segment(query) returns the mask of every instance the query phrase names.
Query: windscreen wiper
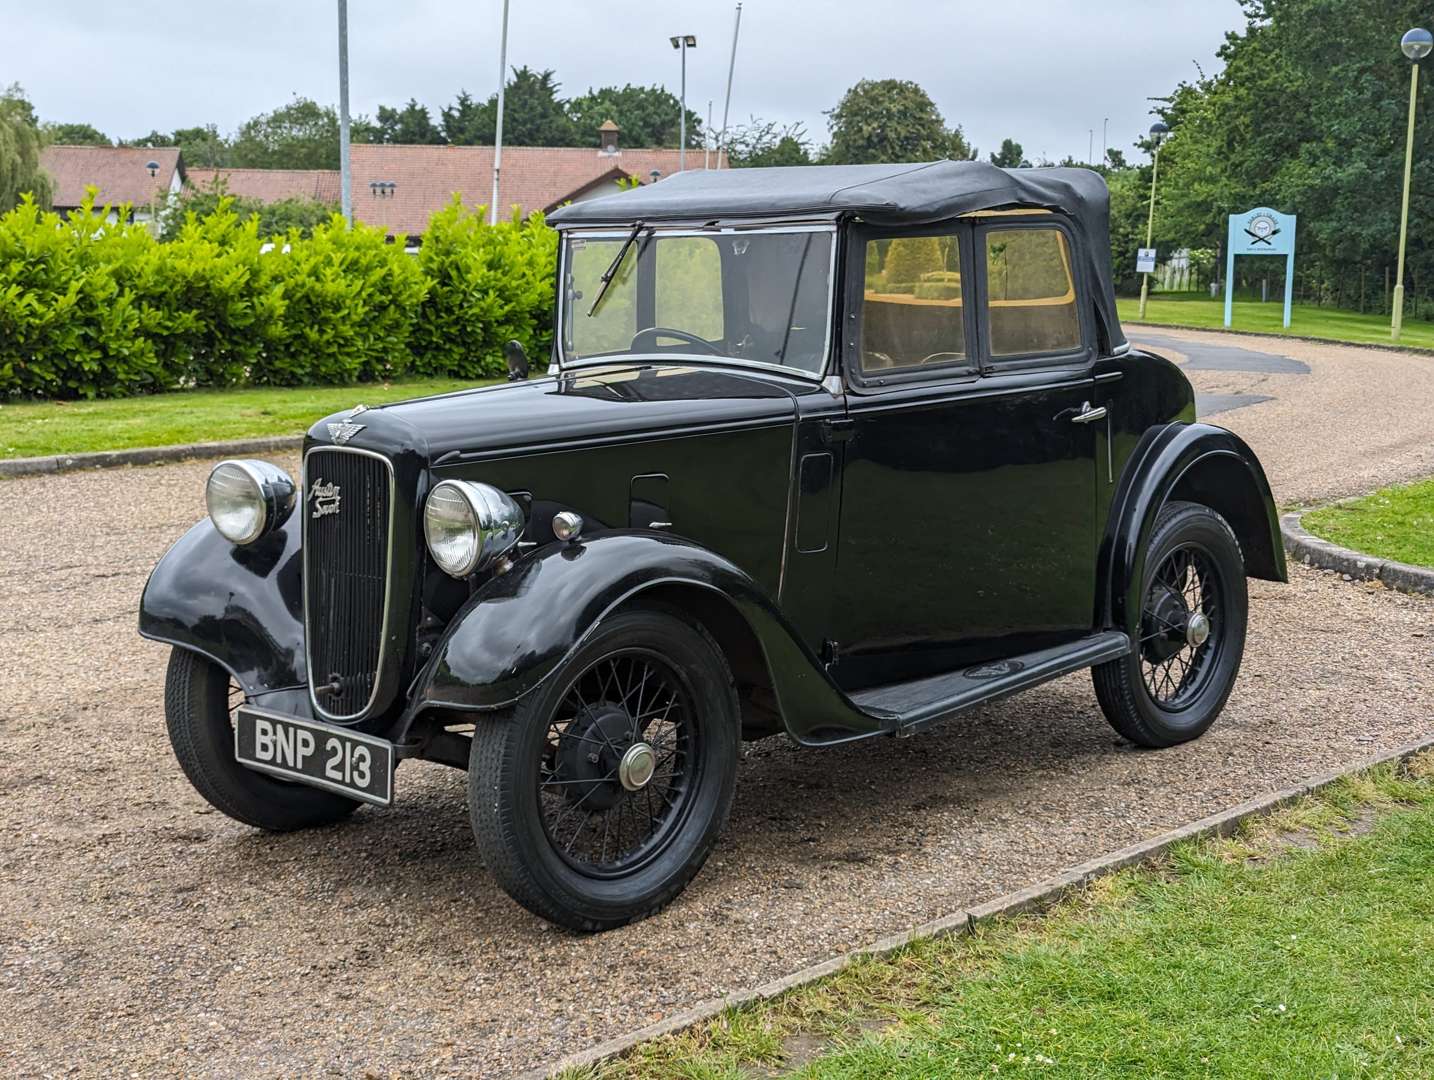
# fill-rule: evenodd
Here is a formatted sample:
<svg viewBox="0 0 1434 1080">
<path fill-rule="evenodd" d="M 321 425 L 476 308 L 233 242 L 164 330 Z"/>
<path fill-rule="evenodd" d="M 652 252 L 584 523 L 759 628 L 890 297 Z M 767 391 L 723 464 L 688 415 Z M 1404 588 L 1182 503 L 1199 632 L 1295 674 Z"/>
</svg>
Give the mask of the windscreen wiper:
<svg viewBox="0 0 1434 1080">
<path fill-rule="evenodd" d="M 645 222 L 637 221 L 613 261 L 601 277 L 601 284 L 597 295 L 587 314 L 589 318 L 593 316 L 607 293 L 609 287 L 627 253 L 645 227 Z"/>
</svg>

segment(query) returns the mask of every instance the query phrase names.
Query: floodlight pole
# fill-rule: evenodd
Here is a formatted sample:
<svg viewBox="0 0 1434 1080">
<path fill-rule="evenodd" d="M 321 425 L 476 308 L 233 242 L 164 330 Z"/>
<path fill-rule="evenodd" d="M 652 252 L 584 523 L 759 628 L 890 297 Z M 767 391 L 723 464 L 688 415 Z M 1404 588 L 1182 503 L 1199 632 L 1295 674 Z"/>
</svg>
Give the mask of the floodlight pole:
<svg viewBox="0 0 1434 1080">
<path fill-rule="evenodd" d="M 681 60 L 680 95 L 680 123 L 679 146 L 679 171 L 685 171 L 686 131 L 686 109 L 685 105 L 687 36 L 683 35 L 678 40 Z"/>
<path fill-rule="evenodd" d="M 1391 334 L 1392 340 L 1399 341 L 1401 337 L 1405 291 L 1404 276 L 1412 170 L 1412 157 L 1414 142 L 1416 98 L 1418 85 L 1419 65 L 1417 61 L 1411 64 L 1411 78 L 1403 184 L 1402 204 L 1395 288 L 1393 292 Z"/>
<path fill-rule="evenodd" d="M 1158 173 L 1158 163 L 1161 138 L 1152 131 L 1152 136 L 1154 140 L 1152 177 L 1147 227 L 1146 248 L 1149 249 L 1153 243 L 1153 223 Z M 1139 316 L 1142 321 L 1146 317 L 1150 274 L 1147 272 L 1142 274 L 1142 284 L 1139 309 Z"/>
<path fill-rule="evenodd" d="M 503 0 L 503 11 L 501 24 L 498 90 L 497 101 L 494 150 L 492 195 L 490 203 L 490 225 L 496 225 L 498 218 L 499 184 L 501 165 L 506 74 L 506 56 L 509 15 L 509 0 Z"/>
<path fill-rule="evenodd" d="M 350 138 L 347 0 L 338 0 L 339 99 L 339 136 L 341 195 L 341 212 L 347 224 L 352 228 L 353 220 Z"/>
</svg>

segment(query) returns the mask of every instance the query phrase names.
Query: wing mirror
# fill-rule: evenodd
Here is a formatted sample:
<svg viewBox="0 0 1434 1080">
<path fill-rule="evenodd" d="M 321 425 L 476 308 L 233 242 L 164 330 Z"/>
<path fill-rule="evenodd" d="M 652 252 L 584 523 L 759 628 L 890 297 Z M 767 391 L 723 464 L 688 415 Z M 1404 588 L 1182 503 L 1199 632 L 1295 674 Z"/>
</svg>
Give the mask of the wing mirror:
<svg viewBox="0 0 1434 1080">
<path fill-rule="evenodd" d="M 522 345 L 516 340 L 510 340 L 502 347 L 508 371 L 508 381 L 526 381 L 529 377 L 529 363 Z"/>
</svg>

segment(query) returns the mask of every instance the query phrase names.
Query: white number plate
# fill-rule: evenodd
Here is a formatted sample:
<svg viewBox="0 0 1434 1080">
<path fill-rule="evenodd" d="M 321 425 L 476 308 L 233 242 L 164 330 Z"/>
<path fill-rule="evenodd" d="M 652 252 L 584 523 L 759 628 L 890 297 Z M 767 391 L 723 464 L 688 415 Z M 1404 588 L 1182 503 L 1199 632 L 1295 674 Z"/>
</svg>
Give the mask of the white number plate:
<svg viewBox="0 0 1434 1080">
<path fill-rule="evenodd" d="M 235 727 L 235 755 L 240 764 L 269 774 L 337 792 L 358 800 L 386 806 L 392 803 L 394 760 L 393 745 L 386 740 L 325 724 L 243 706 L 237 711 Z"/>
</svg>

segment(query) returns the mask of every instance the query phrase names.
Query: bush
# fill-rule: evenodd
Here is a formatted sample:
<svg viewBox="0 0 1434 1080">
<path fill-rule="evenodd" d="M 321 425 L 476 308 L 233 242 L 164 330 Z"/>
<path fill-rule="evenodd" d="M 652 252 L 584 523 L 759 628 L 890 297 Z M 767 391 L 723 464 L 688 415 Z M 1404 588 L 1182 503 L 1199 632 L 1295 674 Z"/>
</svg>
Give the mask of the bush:
<svg viewBox="0 0 1434 1080">
<path fill-rule="evenodd" d="M 455 202 L 437 214 L 420 255 L 412 256 L 370 227 L 347 228 L 337 215 L 307 231 L 298 226 L 266 243 L 256 217 L 246 219 L 225 199 L 205 216 L 187 215 L 169 242 L 159 243 L 146 227 L 128 223 L 128 209 L 95 208 L 92 199 L 66 218 L 39 209 L 30 198 L 0 217 L 0 397 L 94 398 L 206 385 L 341 383 L 388 379 L 407 371 L 472 378 L 503 371 L 502 344 L 515 338 L 537 357 L 550 343 L 556 235 L 537 215 L 491 227 Z"/>
<path fill-rule="evenodd" d="M 263 257 L 262 285 L 272 291 L 282 311 L 250 373 L 252 383 L 264 385 L 299 385 L 307 383 L 344 383 L 392 378 L 410 367 L 409 337 L 427 286 L 416 260 L 385 240 L 383 231 L 358 224 L 350 230 L 337 215 L 306 239 L 295 229 Z"/>
<path fill-rule="evenodd" d="M 525 221 L 516 216 L 493 226 L 484 224 L 483 208 L 467 210 L 456 195 L 446 208 L 433 215 L 416 259 L 430 285 L 413 336 L 414 369 L 418 374 L 470 377 L 499 374 L 505 370 L 501 348 L 510 339 L 518 340 L 535 363 L 551 344 L 551 321 L 557 245 L 555 231 L 546 227 L 536 212 Z"/>
</svg>

